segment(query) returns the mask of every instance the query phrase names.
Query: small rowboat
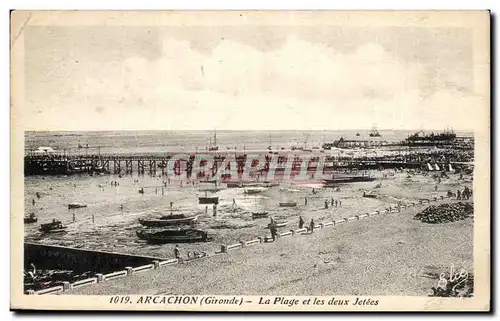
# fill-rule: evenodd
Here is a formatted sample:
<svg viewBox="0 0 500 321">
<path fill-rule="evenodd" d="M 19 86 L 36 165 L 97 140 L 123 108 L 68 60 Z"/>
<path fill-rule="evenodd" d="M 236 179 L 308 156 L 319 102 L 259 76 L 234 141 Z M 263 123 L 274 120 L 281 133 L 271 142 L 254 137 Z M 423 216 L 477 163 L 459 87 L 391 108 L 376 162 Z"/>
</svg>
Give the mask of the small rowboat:
<svg viewBox="0 0 500 321">
<path fill-rule="evenodd" d="M 261 188 L 249 188 L 244 190 L 244 194 L 248 194 L 248 195 L 261 193 L 262 192 L 266 190 L 267 189 Z"/>
<path fill-rule="evenodd" d="M 27 224 L 33 223 L 37 222 L 38 219 L 35 217 L 25 217 L 24 219 L 24 223 Z"/>
<path fill-rule="evenodd" d="M 262 212 L 252 212 L 252 219 L 264 218 L 268 217 L 268 212 L 266 211 Z"/>
<path fill-rule="evenodd" d="M 218 204 L 219 200 L 219 197 L 199 197 L 199 204 Z"/>
<path fill-rule="evenodd" d="M 26 224 L 33 223 L 37 222 L 37 218 L 36 218 L 34 213 L 30 213 L 30 215 L 26 217 L 24 217 L 24 223 Z"/>
<path fill-rule="evenodd" d="M 189 225 L 194 224 L 197 220 L 199 216 L 186 217 L 182 214 L 179 215 L 163 216 L 159 219 L 139 219 L 139 223 L 144 226 L 151 227 L 160 227 L 178 225 Z"/>
<path fill-rule="evenodd" d="M 72 203 L 68 204 L 68 209 L 81 208 L 87 207 L 87 205 L 86 204 L 76 203 Z"/>
<path fill-rule="evenodd" d="M 208 233 L 204 231 L 196 229 L 188 228 L 171 228 L 167 229 L 152 231 L 144 230 L 135 232 L 140 239 L 148 241 L 148 243 L 174 243 L 197 242 L 205 242 L 209 240 Z"/>
<path fill-rule="evenodd" d="M 363 192 L 363 197 L 370 198 L 377 198 L 377 194 L 376 194 L 371 191 L 367 192 L 369 193 Z"/>
<path fill-rule="evenodd" d="M 67 228 L 67 227 L 62 225 L 61 221 L 58 221 L 54 220 L 53 222 L 49 223 L 41 224 L 39 231 L 45 233 L 53 233 L 51 234 L 58 233 L 65 233 Z"/>
<path fill-rule="evenodd" d="M 279 205 L 281 207 L 296 207 L 297 205 L 297 203 L 295 202 L 280 202 Z"/>
</svg>

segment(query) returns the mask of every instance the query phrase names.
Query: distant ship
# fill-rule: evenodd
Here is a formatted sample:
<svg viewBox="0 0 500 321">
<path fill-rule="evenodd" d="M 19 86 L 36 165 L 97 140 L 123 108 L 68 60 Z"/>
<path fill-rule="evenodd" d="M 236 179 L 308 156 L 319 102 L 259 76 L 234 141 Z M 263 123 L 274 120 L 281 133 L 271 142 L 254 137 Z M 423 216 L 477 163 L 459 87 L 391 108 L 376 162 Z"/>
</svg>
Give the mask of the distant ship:
<svg viewBox="0 0 500 321">
<path fill-rule="evenodd" d="M 360 136 L 360 135 L 359 131 L 356 135 L 356 136 Z"/>
<path fill-rule="evenodd" d="M 456 139 L 456 134 L 452 131 L 454 130 L 446 130 L 443 132 L 435 134 L 434 132 L 433 132 L 429 134 L 426 134 L 422 131 L 416 133 L 408 137 L 406 140 L 411 143 L 424 142 L 450 142 Z"/>
<path fill-rule="evenodd" d="M 377 126 L 374 126 L 370 134 L 368 135 L 371 137 L 381 137 L 381 135 L 378 131 L 376 127 Z"/>
<path fill-rule="evenodd" d="M 216 151 L 220 148 L 217 146 L 217 142 L 216 131 L 214 131 L 214 143 L 212 146 L 212 141 L 210 141 L 209 151 Z"/>
</svg>

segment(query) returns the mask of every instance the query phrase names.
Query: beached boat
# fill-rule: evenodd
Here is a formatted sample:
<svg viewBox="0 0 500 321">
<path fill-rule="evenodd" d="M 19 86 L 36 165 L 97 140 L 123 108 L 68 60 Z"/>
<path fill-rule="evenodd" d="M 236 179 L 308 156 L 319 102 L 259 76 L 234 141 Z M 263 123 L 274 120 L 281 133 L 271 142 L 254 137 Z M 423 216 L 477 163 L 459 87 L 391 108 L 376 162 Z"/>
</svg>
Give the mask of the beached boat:
<svg viewBox="0 0 500 321">
<path fill-rule="evenodd" d="M 199 204 L 218 204 L 219 202 L 219 197 L 199 197 Z"/>
<path fill-rule="evenodd" d="M 205 242 L 209 240 L 208 233 L 204 231 L 196 229 L 190 228 L 182 228 L 173 228 L 158 230 L 145 230 L 137 231 L 136 233 L 139 238 L 147 241 L 150 243 L 174 243 L 197 242 Z"/>
<path fill-rule="evenodd" d="M 83 208 L 88 206 L 86 204 L 78 203 L 72 203 L 68 204 L 68 209 Z"/>
<path fill-rule="evenodd" d="M 66 226 L 63 226 L 61 221 L 56 221 L 55 218 L 52 222 L 48 223 L 41 224 L 39 231 L 45 233 L 65 233 L 67 228 Z"/>
<path fill-rule="evenodd" d="M 363 192 L 363 197 L 370 198 L 377 198 L 377 194 L 374 193 L 370 191 L 368 192 Z"/>
<path fill-rule="evenodd" d="M 183 214 L 174 214 L 176 215 L 163 216 L 158 219 L 139 219 L 139 223 L 144 226 L 151 227 L 160 227 L 178 225 L 189 225 L 193 224 L 198 220 L 198 216 L 187 217 Z"/>
<path fill-rule="evenodd" d="M 37 222 L 38 219 L 36 218 L 34 213 L 29 213 L 31 214 L 27 217 L 24 217 L 24 223 L 27 224 L 33 223 Z"/>
<path fill-rule="evenodd" d="M 349 183 L 374 181 L 375 179 L 376 178 L 368 175 L 352 175 L 338 174 L 334 174 L 331 179 L 323 179 L 324 184 L 327 185 L 331 185 Z"/>
<path fill-rule="evenodd" d="M 244 194 L 257 194 L 262 192 L 266 190 L 265 188 L 249 188 L 244 190 Z"/>
<path fill-rule="evenodd" d="M 256 219 L 269 217 L 268 216 L 269 213 L 266 211 L 262 211 L 264 212 L 252 212 L 252 219 Z"/>
<path fill-rule="evenodd" d="M 281 207 L 296 207 L 297 205 L 297 203 L 295 202 L 280 202 L 279 205 Z"/>
</svg>

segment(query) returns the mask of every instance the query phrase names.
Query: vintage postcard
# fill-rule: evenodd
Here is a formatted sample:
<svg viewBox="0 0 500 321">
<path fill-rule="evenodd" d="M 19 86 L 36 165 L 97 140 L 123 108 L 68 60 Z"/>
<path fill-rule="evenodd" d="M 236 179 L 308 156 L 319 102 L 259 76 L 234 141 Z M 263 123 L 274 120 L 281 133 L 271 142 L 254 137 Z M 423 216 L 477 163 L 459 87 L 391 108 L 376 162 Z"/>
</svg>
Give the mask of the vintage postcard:
<svg viewBox="0 0 500 321">
<path fill-rule="evenodd" d="M 489 311 L 490 302 L 490 13 L 486 11 L 54 11 L 12 11 L 11 16 L 11 309 L 211 311 Z"/>
</svg>

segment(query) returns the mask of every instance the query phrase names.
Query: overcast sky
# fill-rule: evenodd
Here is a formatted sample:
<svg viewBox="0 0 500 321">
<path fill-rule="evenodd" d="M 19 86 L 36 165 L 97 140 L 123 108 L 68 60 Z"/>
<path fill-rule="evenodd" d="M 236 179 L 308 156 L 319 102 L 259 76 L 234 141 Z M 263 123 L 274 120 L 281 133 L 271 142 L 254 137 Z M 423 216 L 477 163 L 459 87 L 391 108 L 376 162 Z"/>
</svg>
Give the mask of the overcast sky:
<svg viewBox="0 0 500 321">
<path fill-rule="evenodd" d="M 459 129 L 471 129 L 464 114 L 471 113 L 482 100 L 474 91 L 472 37 L 470 29 L 457 28 L 383 27 L 379 28 L 327 26 L 241 26 L 150 27 L 90 26 L 63 27 L 27 26 L 24 33 L 25 55 L 25 108 L 27 115 L 27 130 L 113 130 L 126 129 L 165 130 L 188 129 L 357 129 L 370 128 L 375 124 L 382 129 L 442 129 L 449 126 Z"/>
</svg>

